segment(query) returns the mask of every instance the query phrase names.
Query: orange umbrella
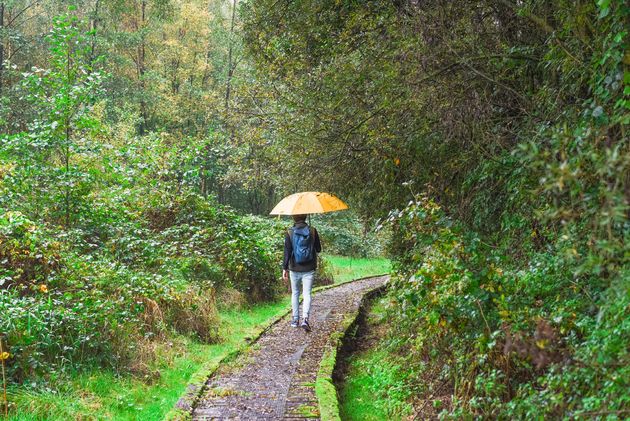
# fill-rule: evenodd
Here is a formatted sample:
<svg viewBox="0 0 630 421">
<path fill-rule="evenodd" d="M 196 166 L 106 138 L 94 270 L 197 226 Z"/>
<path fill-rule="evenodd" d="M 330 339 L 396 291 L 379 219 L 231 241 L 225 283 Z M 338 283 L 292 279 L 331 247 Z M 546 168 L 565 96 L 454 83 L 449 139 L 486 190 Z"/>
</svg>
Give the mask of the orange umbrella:
<svg viewBox="0 0 630 421">
<path fill-rule="evenodd" d="M 340 199 L 333 195 L 322 192 L 300 192 L 288 196 L 282 199 L 273 209 L 270 214 L 273 215 L 289 215 L 312 214 L 324 213 L 349 209 L 348 206 Z"/>
</svg>

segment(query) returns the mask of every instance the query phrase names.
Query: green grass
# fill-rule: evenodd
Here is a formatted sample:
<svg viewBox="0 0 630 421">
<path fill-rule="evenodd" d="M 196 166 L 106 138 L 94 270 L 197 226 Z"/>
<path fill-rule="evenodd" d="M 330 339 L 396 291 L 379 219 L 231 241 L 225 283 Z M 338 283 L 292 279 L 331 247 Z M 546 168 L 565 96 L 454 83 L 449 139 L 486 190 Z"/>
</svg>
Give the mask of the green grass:
<svg viewBox="0 0 630 421">
<path fill-rule="evenodd" d="M 242 345 L 247 337 L 252 336 L 260 325 L 270 320 L 281 311 L 288 308 L 290 300 L 286 297 L 276 302 L 258 305 L 249 309 L 221 311 L 221 343 L 210 345 L 197 343 L 184 337 L 177 338 L 172 345 L 162 344 L 157 350 L 158 360 L 150 366 L 152 372 L 159 372 L 159 378 L 150 382 L 104 370 L 85 372 L 57 382 L 55 391 L 43 391 L 38 386 L 32 391 L 24 389 L 12 390 L 9 399 L 14 410 L 9 420 L 14 421 L 66 420 L 71 419 L 161 420 L 184 392 L 192 376 L 204 365 L 219 361 Z M 338 283 L 370 275 L 389 272 L 389 261 L 385 259 L 360 259 L 329 255 L 328 261 Z"/>
<path fill-rule="evenodd" d="M 323 257 L 330 266 L 336 283 L 345 282 L 351 280 L 368 276 L 389 273 L 391 270 L 391 262 L 385 258 L 358 258 L 333 255 L 324 255 Z"/>
<path fill-rule="evenodd" d="M 250 309 L 238 311 L 221 311 L 222 343 L 211 345 L 196 343 L 181 337 L 179 342 L 171 347 L 165 345 L 158 352 L 159 358 L 152 370 L 159 370 L 160 376 L 158 380 L 150 384 L 138 379 L 134 379 L 129 376 L 118 376 L 108 371 L 95 371 L 75 376 L 69 381 L 63 384 L 62 390 L 55 392 L 28 392 L 24 390 L 11 394 L 10 399 L 18 408 L 10 420 L 17 421 L 85 419 L 146 420 L 160 420 L 168 412 L 183 393 L 191 377 L 203 364 L 220 360 L 244 342 L 245 338 L 255 333 L 257 327 L 288 307 L 289 300 L 285 298 L 274 303 L 258 305 Z"/>
<path fill-rule="evenodd" d="M 385 304 L 378 299 L 371 307 L 368 316 L 368 334 L 362 340 L 369 340 L 375 344 L 368 349 L 354 354 L 348 360 L 348 372 L 340 391 L 340 413 L 342 419 L 351 421 L 382 420 L 403 420 L 410 410 L 410 405 L 406 403 L 409 393 L 405 388 L 405 367 L 397 361 L 396 357 L 389 353 L 380 339 L 385 333 L 386 326 L 384 318 Z"/>
</svg>

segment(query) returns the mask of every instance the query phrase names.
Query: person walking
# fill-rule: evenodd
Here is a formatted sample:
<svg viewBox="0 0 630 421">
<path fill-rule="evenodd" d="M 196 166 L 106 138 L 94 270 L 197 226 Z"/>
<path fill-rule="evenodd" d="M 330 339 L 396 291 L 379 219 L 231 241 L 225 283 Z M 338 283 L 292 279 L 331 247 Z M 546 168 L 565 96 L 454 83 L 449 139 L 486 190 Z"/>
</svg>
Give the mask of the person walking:
<svg viewBox="0 0 630 421">
<path fill-rule="evenodd" d="M 309 321 L 311 302 L 311 291 L 317 266 L 317 255 L 322 249 L 320 239 L 316 229 L 309 226 L 306 222 L 307 215 L 293 215 L 294 225 L 285 233 L 283 267 L 283 279 L 286 283 L 290 279 L 292 298 L 292 317 L 291 326 L 296 327 L 300 326 L 307 331 L 311 330 Z M 303 299 L 301 325 L 299 317 L 299 306 L 300 288 L 302 289 Z"/>
</svg>

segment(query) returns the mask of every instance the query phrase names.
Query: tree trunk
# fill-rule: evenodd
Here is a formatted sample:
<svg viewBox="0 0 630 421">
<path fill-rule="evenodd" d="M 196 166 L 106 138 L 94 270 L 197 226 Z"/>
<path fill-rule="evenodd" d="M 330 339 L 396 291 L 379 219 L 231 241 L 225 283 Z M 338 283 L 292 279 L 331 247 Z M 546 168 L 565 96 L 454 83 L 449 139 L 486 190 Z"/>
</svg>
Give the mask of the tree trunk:
<svg viewBox="0 0 630 421">
<path fill-rule="evenodd" d="M 93 14 L 90 20 L 90 24 L 92 33 L 92 36 L 90 50 L 90 57 L 89 59 L 90 67 L 89 71 L 91 72 L 96 58 L 96 45 L 97 37 L 96 33 L 98 28 L 99 12 L 100 4 L 101 0 L 96 0 Z"/>
<path fill-rule="evenodd" d="M 70 170 L 70 135 L 71 137 L 70 129 L 70 120 L 69 117 L 66 121 L 66 128 L 65 132 L 66 144 L 64 150 L 64 162 L 66 182 L 64 202 L 65 202 L 65 229 L 69 228 L 70 224 L 70 203 L 71 187 L 68 181 Z"/>
<path fill-rule="evenodd" d="M 4 44 L 3 39 L 0 39 L 0 96 L 2 95 L 4 84 L 3 86 L 4 68 Z M 0 34 L 4 28 L 4 19 L 5 3 L 0 1 Z"/>
<path fill-rule="evenodd" d="M 70 156 L 71 150 L 70 146 L 71 132 L 71 113 L 67 111 L 67 116 L 65 120 L 65 144 L 63 148 L 64 157 L 65 177 L 65 224 L 66 229 L 70 227 L 70 208 L 71 186 L 69 181 L 70 173 Z M 72 63 L 71 54 L 72 45 L 66 45 L 67 50 L 66 55 L 66 84 L 72 86 L 75 81 L 71 73 L 71 67 Z"/>
<path fill-rule="evenodd" d="M 144 35 L 142 35 L 141 43 L 138 49 L 138 74 L 141 91 L 141 95 L 145 95 L 146 86 L 144 78 L 146 70 L 145 67 L 146 45 Z M 142 119 L 140 130 L 140 135 L 143 135 L 146 131 L 148 119 L 148 114 L 146 101 L 143 96 L 140 104 Z M 146 0 L 142 0 L 141 5 L 141 20 L 140 31 L 144 28 L 146 20 Z"/>
<path fill-rule="evenodd" d="M 231 22 L 230 32 L 229 39 L 228 58 L 227 77 L 226 83 L 225 106 L 226 116 L 229 115 L 229 104 L 231 92 L 231 83 L 233 75 L 234 70 L 232 61 L 233 51 L 233 40 L 235 23 L 235 19 L 237 4 L 237 0 L 233 0 L 233 4 Z"/>
</svg>

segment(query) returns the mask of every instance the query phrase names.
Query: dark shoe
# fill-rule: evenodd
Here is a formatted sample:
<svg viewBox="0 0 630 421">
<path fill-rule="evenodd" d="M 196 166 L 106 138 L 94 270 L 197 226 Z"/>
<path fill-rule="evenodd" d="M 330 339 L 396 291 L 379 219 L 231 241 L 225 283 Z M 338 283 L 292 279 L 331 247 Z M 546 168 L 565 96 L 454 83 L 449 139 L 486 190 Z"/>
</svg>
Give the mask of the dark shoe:
<svg viewBox="0 0 630 421">
<path fill-rule="evenodd" d="M 299 324 L 299 318 L 293 318 L 291 323 L 291 327 L 297 328 Z"/>
<path fill-rule="evenodd" d="M 300 327 L 304 329 L 305 331 L 309 332 L 311 331 L 311 327 L 310 326 L 307 318 L 304 318 L 302 322 Z"/>
</svg>

